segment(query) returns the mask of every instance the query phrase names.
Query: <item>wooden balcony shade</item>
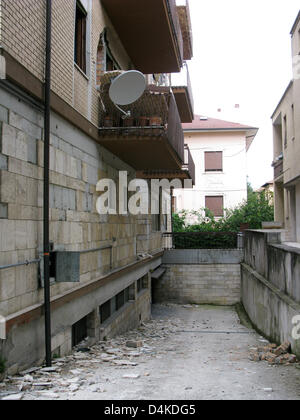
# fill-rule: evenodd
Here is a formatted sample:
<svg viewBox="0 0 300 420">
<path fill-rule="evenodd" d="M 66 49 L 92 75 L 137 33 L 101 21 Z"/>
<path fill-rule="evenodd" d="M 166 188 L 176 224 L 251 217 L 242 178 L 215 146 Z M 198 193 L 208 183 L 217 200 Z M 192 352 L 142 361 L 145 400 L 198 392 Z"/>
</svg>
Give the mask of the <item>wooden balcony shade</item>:
<svg viewBox="0 0 300 420">
<path fill-rule="evenodd" d="M 195 185 L 195 164 L 189 149 L 187 145 L 185 145 L 185 159 L 183 164 L 181 170 L 175 170 L 171 171 L 163 170 L 157 170 L 145 171 L 147 170 L 137 172 L 137 178 L 146 179 L 166 179 L 170 180 L 177 179 L 183 180 L 188 179 L 192 180 L 192 185 Z"/>
<path fill-rule="evenodd" d="M 134 64 L 135 68 L 146 74 L 157 73 L 168 73 L 180 71 L 183 58 L 183 43 L 181 30 L 179 22 L 175 0 L 102 0 L 102 3 L 129 56 Z"/>
<path fill-rule="evenodd" d="M 190 11 L 189 6 L 189 2 L 190 1 L 186 0 L 185 5 L 177 6 L 177 8 L 179 19 L 183 40 L 183 56 L 184 60 L 191 60 L 193 56 L 193 42 L 191 22 Z"/>
</svg>

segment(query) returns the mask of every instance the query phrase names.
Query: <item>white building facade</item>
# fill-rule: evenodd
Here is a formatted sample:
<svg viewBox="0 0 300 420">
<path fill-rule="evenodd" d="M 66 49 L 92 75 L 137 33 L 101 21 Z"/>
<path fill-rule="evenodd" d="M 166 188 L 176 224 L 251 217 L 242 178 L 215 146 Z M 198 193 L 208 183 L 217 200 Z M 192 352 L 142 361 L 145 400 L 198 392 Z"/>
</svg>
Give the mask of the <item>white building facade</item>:
<svg viewBox="0 0 300 420">
<path fill-rule="evenodd" d="M 225 215 L 225 209 L 236 207 L 238 205 L 247 198 L 247 169 L 246 156 L 250 146 L 258 130 L 257 128 L 215 119 L 198 116 L 195 116 L 193 123 L 183 124 L 185 138 L 185 142 L 188 146 L 196 166 L 195 185 L 191 190 L 176 190 L 174 193 L 174 209 L 177 213 L 183 210 L 194 211 L 203 210 L 204 215 L 204 208 L 208 208 L 214 213 L 215 217 L 221 217 Z"/>
</svg>

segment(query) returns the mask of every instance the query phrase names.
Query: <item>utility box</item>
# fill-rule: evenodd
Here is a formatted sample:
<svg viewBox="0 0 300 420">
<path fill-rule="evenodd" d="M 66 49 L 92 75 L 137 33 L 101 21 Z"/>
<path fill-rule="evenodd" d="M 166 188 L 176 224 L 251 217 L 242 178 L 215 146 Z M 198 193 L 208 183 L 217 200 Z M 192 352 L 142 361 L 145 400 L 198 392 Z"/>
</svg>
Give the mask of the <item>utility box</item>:
<svg viewBox="0 0 300 420">
<path fill-rule="evenodd" d="M 54 275 L 56 282 L 61 283 L 73 283 L 80 282 L 80 252 L 56 251 L 51 254 L 51 273 L 52 273 L 51 277 Z"/>
</svg>

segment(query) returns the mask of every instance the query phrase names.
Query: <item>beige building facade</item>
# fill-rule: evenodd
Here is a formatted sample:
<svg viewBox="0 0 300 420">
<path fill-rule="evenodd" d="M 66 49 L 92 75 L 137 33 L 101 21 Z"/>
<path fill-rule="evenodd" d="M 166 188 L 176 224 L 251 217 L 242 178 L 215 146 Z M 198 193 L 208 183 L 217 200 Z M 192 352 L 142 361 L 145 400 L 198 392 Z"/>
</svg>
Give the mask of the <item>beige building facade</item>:
<svg viewBox="0 0 300 420">
<path fill-rule="evenodd" d="M 300 51 L 300 11 L 291 31 L 292 42 L 293 72 L 293 80 L 291 81 L 272 116 L 273 128 L 274 162 L 273 160 L 274 174 L 275 214 L 275 220 L 281 222 L 286 232 L 286 241 L 293 242 L 300 242 L 300 167 L 299 163 L 300 157 L 300 61 L 299 57 Z"/>
<path fill-rule="evenodd" d="M 127 171 L 129 180 L 136 178 L 138 170 L 146 180 L 151 172 L 158 178 L 167 173 L 169 177 L 190 177 L 185 167 L 183 131 L 178 130 L 186 102 L 179 102 L 171 87 L 148 86 L 141 100 L 130 109 L 134 120 L 128 128 L 106 95 L 108 85 L 116 74 L 135 68 L 147 75 L 180 72 L 183 62 L 191 58 L 191 45 L 187 29 L 189 25 L 188 2 L 179 9 L 174 0 L 136 1 L 81 0 L 52 0 L 52 45 L 50 175 L 51 313 L 52 338 L 50 347 L 54 355 L 65 355 L 86 336 L 92 341 L 119 333 L 149 318 L 151 311 L 151 274 L 161 264 L 162 248 L 162 232 L 166 228 L 163 215 L 99 215 L 95 206 L 100 193 L 95 189 L 99 180 L 109 178 L 118 183 L 119 171 Z M 6 66 L 6 78 L 0 81 L 0 355 L 6 361 L 8 372 L 13 373 L 44 359 L 43 247 L 44 117 L 44 90 L 46 26 L 46 2 L 42 0 L 0 0 L 0 55 Z M 153 117 L 162 119 L 159 127 L 150 125 Z M 133 10 L 138 11 L 140 18 L 136 19 Z M 152 27 L 154 16 L 158 26 Z M 146 153 L 147 148 L 155 153 Z"/>
</svg>

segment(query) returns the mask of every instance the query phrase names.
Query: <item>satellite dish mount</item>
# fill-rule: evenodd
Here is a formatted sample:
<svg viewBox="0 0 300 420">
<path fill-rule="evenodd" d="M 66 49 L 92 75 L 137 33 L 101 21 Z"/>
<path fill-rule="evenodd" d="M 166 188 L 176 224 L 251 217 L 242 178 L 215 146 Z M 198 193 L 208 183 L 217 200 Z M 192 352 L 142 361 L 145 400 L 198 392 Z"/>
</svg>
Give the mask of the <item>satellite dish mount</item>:
<svg viewBox="0 0 300 420">
<path fill-rule="evenodd" d="M 121 111 L 123 115 L 122 118 L 125 119 L 131 116 L 131 111 L 125 111 L 119 106 L 129 105 L 133 103 L 139 99 L 145 91 L 146 85 L 146 81 L 145 77 L 140 71 L 131 70 L 122 74 L 115 78 L 111 84 L 109 91 L 109 96 L 112 101 L 117 109 Z"/>
</svg>

